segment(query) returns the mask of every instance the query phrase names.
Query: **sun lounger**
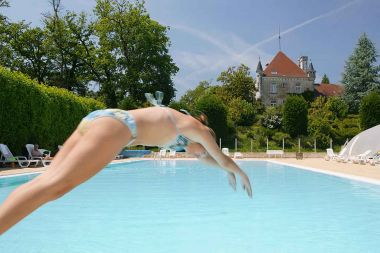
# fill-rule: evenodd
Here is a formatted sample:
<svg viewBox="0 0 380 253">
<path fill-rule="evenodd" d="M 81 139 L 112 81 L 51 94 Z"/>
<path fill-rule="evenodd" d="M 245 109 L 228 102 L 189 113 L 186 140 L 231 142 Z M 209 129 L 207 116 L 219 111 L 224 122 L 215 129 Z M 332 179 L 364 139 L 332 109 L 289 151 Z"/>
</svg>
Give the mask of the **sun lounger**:
<svg viewBox="0 0 380 253">
<path fill-rule="evenodd" d="M 169 158 L 175 158 L 176 156 L 176 150 L 170 150 L 169 155 L 168 154 Z"/>
<path fill-rule="evenodd" d="M 370 156 L 370 155 L 372 151 L 370 150 L 368 150 L 363 153 L 353 157 L 351 159 L 353 163 L 361 164 L 365 164 Z"/>
<path fill-rule="evenodd" d="M 167 154 L 167 150 L 165 149 L 161 149 L 155 156 L 155 158 L 161 159 L 166 157 Z"/>
<path fill-rule="evenodd" d="M 32 156 L 32 151 L 34 148 L 34 144 L 26 144 L 26 148 L 28 152 L 28 158 L 31 160 L 37 160 L 45 167 L 49 165 L 52 161 L 53 160 L 44 159 L 44 157 L 36 157 Z M 38 149 L 41 154 L 46 155 L 49 157 L 50 157 L 51 151 L 44 149 Z"/>
<path fill-rule="evenodd" d="M 234 152 L 234 157 L 235 159 L 242 158 L 243 158 L 243 156 L 241 152 Z"/>
<path fill-rule="evenodd" d="M 338 155 L 334 153 L 333 149 L 332 148 L 328 148 L 327 150 L 326 148 L 326 153 L 325 160 L 336 160 L 338 159 Z"/>
<path fill-rule="evenodd" d="M 283 157 L 284 153 L 284 151 L 282 150 L 268 150 L 266 151 L 267 157 L 271 157 L 272 155 L 276 158 L 277 155 L 280 155 L 278 156 Z"/>
<path fill-rule="evenodd" d="M 4 164 L 7 163 L 13 163 L 17 162 L 19 166 L 25 168 L 25 167 L 29 167 L 32 163 L 35 167 L 37 165 L 39 161 L 37 160 L 29 160 L 24 156 L 13 156 L 13 155 L 7 146 L 8 145 L 2 144 L 0 144 L 0 154 L 1 152 L 0 162 Z"/>
<path fill-rule="evenodd" d="M 380 154 L 378 154 L 374 155 L 375 156 L 369 158 L 368 160 L 371 165 L 375 166 L 376 164 L 380 164 Z"/>
</svg>

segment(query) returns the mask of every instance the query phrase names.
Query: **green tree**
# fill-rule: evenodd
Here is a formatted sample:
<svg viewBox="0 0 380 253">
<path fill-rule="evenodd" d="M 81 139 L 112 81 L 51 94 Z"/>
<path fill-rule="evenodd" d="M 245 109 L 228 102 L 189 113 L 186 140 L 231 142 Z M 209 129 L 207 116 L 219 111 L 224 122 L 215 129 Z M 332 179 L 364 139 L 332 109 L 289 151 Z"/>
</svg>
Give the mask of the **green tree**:
<svg viewBox="0 0 380 253">
<path fill-rule="evenodd" d="M 133 97 L 127 96 L 119 102 L 118 107 L 119 108 L 125 110 L 130 110 L 137 109 L 141 107 L 143 105 L 132 98 Z"/>
<path fill-rule="evenodd" d="M 47 81 L 47 84 L 67 89 L 81 95 L 86 95 L 88 88 L 88 84 L 92 79 L 89 73 L 88 67 L 84 58 L 87 54 L 81 43 L 78 43 L 77 33 L 76 35 L 73 31 L 74 30 L 82 32 L 80 40 L 86 40 L 85 43 L 90 44 L 89 38 L 90 36 L 87 32 L 89 23 L 88 25 L 86 14 L 82 13 L 78 15 L 73 12 L 68 12 L 64 15 L 61 15 L 60 0 L 52 0 L 51 2 L 54 13 L 45 15 L 44 22 L 47 37 L 46 42 L 49 46 L 49 57 L 51 60 L 53 65 L 52 72 Z"/>
<path fill-rule="evenodd" d="M 342 119 L 336 119 L 332 122 L 331 126 L 332 130 L 332 136 L 335 143 L 344 144 L 347 139 L 351 139 L 352 138 L 356 135 L 361 132 L 359 115 L 353 115 L 351 114 Z"/>
<path fill-rule="evenodd" d="M 225 88 L 231 98 L 240 98 L 245 100 L 249 102 L 253 102 L 254 100 L 256 88 L 255 90 L 255 82 L 251 75 L 248 67 L 243 64 L 238 67 L 230 67 L 225 71 L 223 71 L 217 79 L 217 81 L 220 81 Z"/>
<path fill-rule="evenodd" d="M 315 100 L 315 92 L 310 90 L 307 90 L 305 91 L 301 94 L 304 99 L 310 104 L 311 103 Z"/>
<path fill-rule="evenodd" d="M 28 25 L 22 22 L 20 23 L 13 23 L 8 26 L 9 45 L 12 49 L 12 53 L 13 57 L 12 61 L 7 64 L 5 62 L 4 66 L 10 67 L 10 69 L 22 72 L 41 83 L 45 82 L 50 74 L 53 66 L 49 57 L 48 58 L 49 51 L 49 47 L 46 42 L 46 34 L 40 27 L 32 28 Z"/>
<path fill-rule="evenodd" d="M 360 108 L 359 112 L 361 125 L 363 129 L 367 129 L 377 125 L 380 124 L 380 94 L 377 92 L 372 92 L 367 95 L 363 97 L 361 102 L 360 104 Z"/>
<path fill-rule="evenodd" d="M 318 147 L 323 148 L 328 147 L 330 142 L 332 129 L 331 124 L 333 117 L 333 113 L 328 110 L 327 103 L 327 98 L 321 96 L 316 98 L 316 99 L 311 105 L 310 110 L 309 108 L 308 134 L 313 137 L 317 140 Z"/>
<path fill-rule="evenodd" d="M 195 89 L 186 91 L 186 93 L 181 97 L 179 102 L 187 105 L 188 108 L 193 111 L 195 110 L 195 106 L 198 100 L 204 95 L 205 95 L 207 91 L 211 86 L 210 82 L 206 81 L 201 81 Z"/>
<path fill-rule="evenodd" d="M 9 67 L 11 64 L 13 57 L 13 52 L 11 47 L 9 44 L 10 39 L 9 32 L 9 28 L 11 24 L 6 16 L 0 14 L 0 63 L 1 65 Z M 0 8 L 9 7 L 9 2 L 5 0 L 0 0 Z"/>
<path fill-rule="evenodd" d="M 175 94 L 175 91 L 171 77 L 179 70 L 168 53 L 168 48 L 171 44 L 167 35 L 168 28 L 151 19 L 145 8 L 145 2 L 138 0 L 132 3 L 126 0 L 98 0 L 94 11 L 96 19 L 93 25 L 95 33 L 99 40 L 100 60 L 98 63 L 103 69 L 108 66 L 107 62 L 111 62 L 111 65 L 116 63 L 117 68 L 105 72 L 105 74 L 113 76 L 106 77 L 106 82 L 101 84 L 101 92 L 105 93 L 107 105 L 114 105 L 113 99 L 117 99 L 116 92 L 123 93 L 127 93 L 138 101 L 145 101 L 144 93 L 159 90 L 165 92 L 164 104 L 168 104 Z M 113 84 L 118 85 L 113 88 Z"/>
<path fill-rule="evenodd" d="M 346 102 L 340 97 L 329 97 L 326 102 L 326 108 L 332 113 L 334 118 L 342 119 L 347 116 L 348 110 L 348 106 Z"/>
<path fill-rule="evenodd" d="M 307 132 L 308 120 L 307 103 L 303 97 L 294 95 L 292 96 L 288 96 L 284 103 L 283 110 L 283 127 L 285 131 L 292 137 L 294 137 L 308 133 Z"/>
<path fill-rule="evenodd" d="M 199 98 L 196 105 L 196 110 L 202 112 L 206 114 L 208 118 L 209 126 L 215 131 L 217 138 L 228 138 L 228 134 L 227 113 L 227 109 L 223 102 L 216 96 L 212 94 L 206 94 Z"/>
<path fill-rule="evenodd" d="M 228 105 L 228 115 L 231 120 L 237 125 L 242 126 L 248 126 L 252 125 L 255 119 L 256 113 L 252 103 L 247 102 L 247 101 L 240 98 L 233 98 Z"/>
<path fill-rule="evenodd" d="M 189 112 L 190 114 L 191 110 L 188 106 L 188 105 L 182 102 L 178 101 L 172 101 L 169 105 L 170 108 L 180 111 L 182 109 L 183 109 Z"/>
<path fill-rule="evenodd" d="M 349 106 L 349 110 L 354 113 L 358 112 L 359 106 L 360 101 L 362 97 L 366 95 L 370 92 L 375 90 L 379 90 L 379 67 L 375 66 L 377 54 L 375 46 L 373 42 L 369 39 L 365 33 L 359 38 L 359 41 L 352 55 L 351 55 L 346 63 L 342 81 L 344 85 L 344 98 Z"/>
<path fill-rule="evenodd" d="M 322 78 L 321 83 L 328 84 L 330 84 L 330 81 L 326 74 L 324 74 Z"/>
</svg>

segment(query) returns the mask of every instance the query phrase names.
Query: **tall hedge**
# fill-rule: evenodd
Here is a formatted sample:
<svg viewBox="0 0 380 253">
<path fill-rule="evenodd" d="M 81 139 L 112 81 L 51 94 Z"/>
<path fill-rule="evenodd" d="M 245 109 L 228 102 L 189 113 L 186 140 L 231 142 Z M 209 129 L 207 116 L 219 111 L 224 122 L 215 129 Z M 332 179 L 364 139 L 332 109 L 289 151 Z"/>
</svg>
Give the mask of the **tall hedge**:
<svg viewBox="0 0 380 253">
<path fill-rule="evenodd" d="M 0 66 L 0 143 L 6 144 L 15 156 L 24 153 L 25 144 L 30 143 L 38 143 L 40 147 L 52 150 L 56 150 L 58 145 L 63 143 L 77 126 L 81 119 L 91 111 L 105 107 L 103 104 L 93 99 L 80 97 L 66 90 L 39 84 L 35 81 L 20 73 L 10 71 Z"/>
</svg>

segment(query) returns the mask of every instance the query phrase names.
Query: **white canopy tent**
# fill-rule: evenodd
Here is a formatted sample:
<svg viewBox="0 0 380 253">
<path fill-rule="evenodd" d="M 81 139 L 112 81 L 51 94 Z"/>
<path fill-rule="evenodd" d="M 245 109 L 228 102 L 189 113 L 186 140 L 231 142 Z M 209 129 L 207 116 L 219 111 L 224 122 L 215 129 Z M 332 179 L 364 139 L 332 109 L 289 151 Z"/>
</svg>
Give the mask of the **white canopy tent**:
<svg viewBox="0 0 380 253">
<path fill-rule="evenodd" d="M 347 157 L 356 156 L 362 154 L 367 151 L 370 150 L 370 155 L 372 155 L 380 151 L 380 125 L 378 125 L 360 133 L 350 140 L 343 150 L 342 149 L 343 152 L 339 155 Z"/>
</svg>

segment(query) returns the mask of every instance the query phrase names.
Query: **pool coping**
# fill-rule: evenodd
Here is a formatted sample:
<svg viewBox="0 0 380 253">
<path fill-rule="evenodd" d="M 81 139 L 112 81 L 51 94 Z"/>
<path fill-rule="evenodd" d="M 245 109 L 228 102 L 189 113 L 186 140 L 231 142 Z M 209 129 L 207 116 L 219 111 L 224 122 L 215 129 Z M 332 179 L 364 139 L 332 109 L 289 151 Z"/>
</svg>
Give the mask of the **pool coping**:
<svg viewBox="0 0 380 253">
<path fill-rule="evenodd" d="M 14 174 L 8 175 L 0 175 L 0 179 L 7 178 L 18 177 L 31 175 L 40 174 L 44 172 L 48 166 L 46 167 L 41 167 L 41 170 L 33 172 L 27 172 Z M 108 164 L 107 166 L 110 165 L 115 165 L 123 163 L 131 163 L 135 162 L 144 161 L 144 160 L 133 159 L 130 159 L 126 160 L 116 160 Z"/>
<path fill-rule="evenodd" d="M 263 161 L 275 164 L 283 165 L 305 170 L 312 171 L 318 173 L 320 173 L 352 180 L 368 183 L 378 185 L 380 185 L 380 180 L 359 176 L 353 175 L 337 172 L 328 171 L 312 167 L 299 165 L 285 162 L 266 159 L 248 158 L 242 159 L 234 159 L 234 161 Z M 128 163 L 153 160 L 160 161 L 152 158 L 142 158 L 144 159 L 138 158 L 140 159 L 115 160 L 106 166 L 124 163 Z M 12 175 L 6 175 L 0 176 L 0 179 L 31 175 L 40 174 L 45 170 L 41 170 L 41 171 L 21 173 L 16 174 Z M 179 161 L 194 160 L 198 160 L 195 158 L 166 159 L 162 159 L 162 161 L 175 160 Z"/>
<path fill-rule="evenodd" d="M 380 180 L 370 178 L 346 174 L 345 173 L 333 172 L 315 168 L 307 166 L 297 165 L 289 163 L 277 161 L 268 160 L 264 160 L 267 162 L 271 162 L 271 163 L 283 165 L 293 167 L 300 169 L 311 171 L 318 173 L 320 173 L 334 176 L 352 180 L 368 183 L 378 185 L 380 185 Z"/>
</svg>

